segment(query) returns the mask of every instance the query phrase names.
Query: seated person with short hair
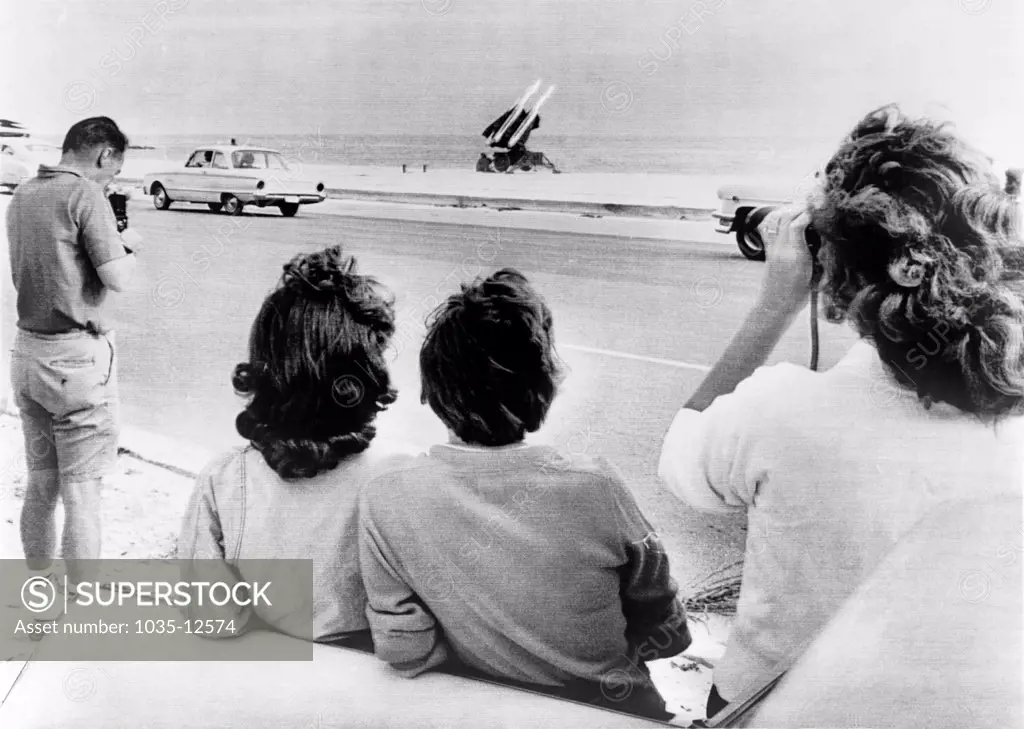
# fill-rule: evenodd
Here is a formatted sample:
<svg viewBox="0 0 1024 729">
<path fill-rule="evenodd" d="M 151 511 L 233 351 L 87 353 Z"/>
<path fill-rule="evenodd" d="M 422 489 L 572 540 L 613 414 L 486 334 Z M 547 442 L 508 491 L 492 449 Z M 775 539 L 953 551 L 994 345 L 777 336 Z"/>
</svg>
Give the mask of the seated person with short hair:
<svg viewBox="0 0 1024 729">
<path fill-rule="evenodd" d="M 670 717 L 643 661 L 677 655 L 691 643 L 687 622 L 662 544 L 617 471 L 599 456 L 563 453 L 549 446 L 526 443 L 523 437 L 541 427 L 556 393 L 559 376 L 549 308 L 520 273 L 507 269 L 463 287 L 433 312 L 420 356 L 423 398 L 450 430 L 450 441 L 408 460 L 367 485 L 360 503 L 361 563 L 369 602 L 368 615 L 378 656 L 409 677 L 442 666 L 583 702 L 664 719 Z"/>
</svg>

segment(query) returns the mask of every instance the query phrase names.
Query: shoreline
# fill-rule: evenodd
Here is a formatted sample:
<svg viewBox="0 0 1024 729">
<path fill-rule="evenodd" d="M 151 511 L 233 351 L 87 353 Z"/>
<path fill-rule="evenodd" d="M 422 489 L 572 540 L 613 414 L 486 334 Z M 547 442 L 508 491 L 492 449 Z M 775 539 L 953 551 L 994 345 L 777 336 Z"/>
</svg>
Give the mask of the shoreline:
<svg viewBox="0 0 1024 729">
<path fill-rule="evenodd" d="M 693 175 L 658 173 L 565 173 L 556 175 L 546 171 L 519 172 L 514 174 L 480 173 L 473 170 L 416 168 L 403 172 L 401 167 L 365 166 L 305 163 L 291 157 L 288 161 L 292 169 L 277 178 L 285 185 L 292 180 L 307 180 L 324 183 L 329 198 L 407 204 L 421 204 L 451 207 L 488 207 L 500 209 L 517 209 L 585 215 L 704 221 L 719 207 L 717 192 L 722 185 L 739 182 L 779 186 L 779 177 L 722 175 Z M 184 159 L 176 161 L 141 155 L 129 155 L 119 178 L 126 182 L 140 185 L 146 175 L 165 172 L 174 173 L 184 168 Z"/>
</svg>

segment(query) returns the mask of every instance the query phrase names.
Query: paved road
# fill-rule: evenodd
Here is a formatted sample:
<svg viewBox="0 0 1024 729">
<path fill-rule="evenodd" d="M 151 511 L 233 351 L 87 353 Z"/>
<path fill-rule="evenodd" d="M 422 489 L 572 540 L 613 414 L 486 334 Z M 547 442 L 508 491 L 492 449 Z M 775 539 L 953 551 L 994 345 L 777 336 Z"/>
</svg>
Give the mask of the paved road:
<svg viewBox="0 0 1024 729">
<path fill-rule="evenodd" d="M 362 270 L 375 274 L 397 292 L 400 323 L 392 364 L 400 401 L 380 421 L 380 432 L 425 445 L 446 435 L 430 411 L 420 406 L 416 357 L 424 317 L 440 296 L 482 271 L 513 265 L 523 271 L 544 293 L 554 313 L 556 340 L 570 373 L 540 438 L 564 449 L 605 454 L 623 471 L 652 521 L 664 535 L 680 580 L 697 577 L 740 556 L 744 537 L 743 517 L 709 520 L 686 509 L 656 482 L 655 469 L 661 438 L 674 413 L 724 347 L 752 301 L 763 266 L 743 260 L 732 246 L 410 221 L 355 218 L 304 210 L 293 220 L 260 211 L 234 219 L 189 206 L 160 213 L 141 200 L 131 205 L 132 225 L 146 237 L 137 287 L 118 298 L 123 410 L 126 422 L 214 450 L 239 442 L 232 424 L 241 404 L 230 388 L 230 372 L 245 355 L 248 328 L 263 298 L 292 254 L 339 243 L 358 257 Z M 805 323 L 791 331 L 772 359 L 806 362 L 809 352 Z M 853 341 L 850 332 L 824 326 L 821 366 L 830 367 Z M 4 347 L 10 346 L 13 300 L 9 279 L 4 283 Z"/>
</svg>

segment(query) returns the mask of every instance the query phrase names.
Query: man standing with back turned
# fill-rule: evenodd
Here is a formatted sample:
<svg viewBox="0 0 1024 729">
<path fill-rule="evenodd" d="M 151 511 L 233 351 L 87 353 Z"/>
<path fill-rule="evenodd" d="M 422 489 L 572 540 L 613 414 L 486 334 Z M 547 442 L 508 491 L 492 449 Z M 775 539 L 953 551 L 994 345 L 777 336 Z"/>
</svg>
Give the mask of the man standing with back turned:
<svg viewBox="0 0 1024 729">
<path fill-rule="evenodd" d="M 17 295 L 18 330 L 12 354 L 11 375 L 14 400 L 20 411 L 25 441 L 28 478 L 19 528 L 28 568 L 49 576 L 55 554 L 55 513 L 58 497 L 64 502 L 65 517 L 62 541 L 71 586 L 89 577 L 78 560 L 99 559 L 101 547 L 101 486 L 116 464 L 119 426 L 114 334 L 109 316 L 108 290 L 125 291 L 134 271 L 137 257 L 125 246 L 103 189 L 121 170 L 128 140 L 112 119 L 97 116 L 75 123 L 67 133 L 58 166 L 40 166 L 38 176 L 18 186 L 6 214 L 12 276 Z"/>
</svg>

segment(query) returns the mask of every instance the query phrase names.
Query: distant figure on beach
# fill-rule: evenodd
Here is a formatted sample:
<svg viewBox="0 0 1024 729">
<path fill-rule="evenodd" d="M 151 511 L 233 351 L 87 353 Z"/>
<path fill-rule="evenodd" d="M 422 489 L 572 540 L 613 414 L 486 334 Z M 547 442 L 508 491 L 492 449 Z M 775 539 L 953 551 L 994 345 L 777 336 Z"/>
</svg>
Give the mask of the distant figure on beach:
<svg viewBox="0 0 1024 729">
<path fill-rule="evenodd" d="M 231 138 L 230 143 L 231 146 L 237 146 L 236 138 Z"/>
<path fill-rule="evenodd" d="M 126 247 L 104 190 L 121 170 L 128 141 L 113 119 L 92 117 L 72 125 L 64 140 L 60 162 L 57 166 L 40 165 L 38 176 L 19 185 L 10 203 L 6 219 L 12 277 L 17 294 L 17 332 L 13 347 L 11 372 L 13 396 L 19 410 L 26 444 L 27 480 L 20 524 L 22 544 L 28 568 L 56 585 L 60 582 L 51 565 L 56 549 L 55 510 L 60 499 L 65 507 L 62 547 L 72 594 L 80 581 L 95 579 L 78 560 L 95 560 L 101 557 L 101 492 L 104 479 L 113 472 L 117 461 L 119 432 L 117 354 L 108 292 L 127 290 L 136 266 L 136 255 Z M 38 620 L 57 619 L 59 613 L 36 616 Z"/>
<path fill-rule="evenodd" d="M 309 604 L 301 605 L 309 589 L 295 584 L 295 604 L 289 599 L 234 618 L 241 634 L 251 617 L 295 638 L 370 648 L 365 595 L 359 570 L 357 506 L 361 485 L 369 481 L 382 450 L 376 438 L 375 418 L 397 399 L 389 375 L 385 353 L 395 331 L 394 294 L 374 279 L 356 272 L 356 261 L 336 247 L 295 257 L 285 265 L 278 287 L 267 296 L 250 330 L 248 361 L 236 366 L 231 380 L 235 391 L 249 400 L 236 420 L 236 430 L 249 445 L 230 450 L 209 463 L 199 475 L 184 518 L 178 542 L 178 559 L 189 560 L 188 570 L 228 582 L 288 580 L 288 575 L 273 574 L 273 561 L 243 562 L 268 558 L 313 560 L 313 625 L 309 625 Z"/>
<path fill-rule="evenodd" d="M 476 172 L 493 173 L 494 171 L 491 158 L 485 153 L 481 153 L 481 155 L 477 162 L 476 167 Z"/>
</svg>

